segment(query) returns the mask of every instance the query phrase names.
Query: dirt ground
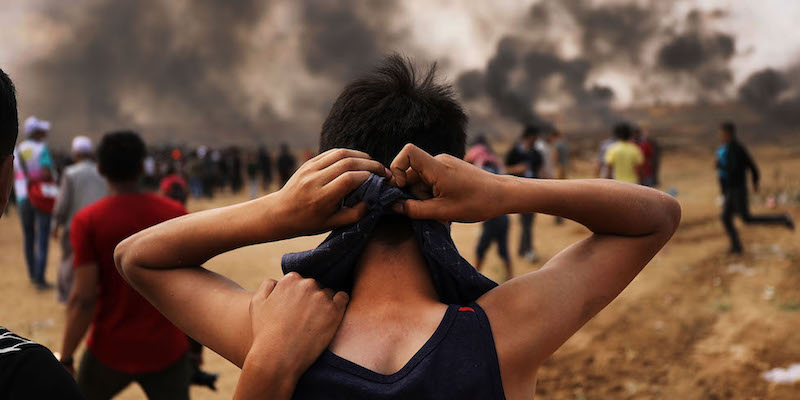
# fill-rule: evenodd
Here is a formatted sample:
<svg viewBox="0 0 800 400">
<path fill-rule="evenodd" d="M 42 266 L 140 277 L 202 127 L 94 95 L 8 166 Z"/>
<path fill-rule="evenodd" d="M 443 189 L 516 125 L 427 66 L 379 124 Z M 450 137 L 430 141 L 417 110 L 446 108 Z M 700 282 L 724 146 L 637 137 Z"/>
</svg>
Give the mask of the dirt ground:
<svg viewBox="0 0 800 400">
<path fill-rule="evenodd" d="M 683 208 L 682 225 L 673 239 L 618 299 L 580 330 L 540 370 L 536 399 L 800 399 L 800 384 L 771 385 L 760 376 L 764 371 L 800 362 L 800 234 L 781 228 L 738 226 L 747 251 L 744 256 L 727 256 L 728 243 L 719 220 L 718 192 L 709 149 L 695 154 L 667 155 L 662 168 L 663 190 L 674 188 Z M 21 235 L 17 216 L 12 213 L 0 221 L 0 292 L 4 301 L 0 308 L 0 324 L 58 352 L 64 326 L 64 307 L 56 302 L 54 292 L 36 292 L 27 281 L 21 248 Z M 280 278 L 279 258 L 286 252 L 312 248 L 322 239 L 318 236 L 250 247 L 216 257 L 206 265 L 234 279 L 247 288 L 254 289 L 263 278 Z M 777 211 L 788 211 L 800 220 L 800 148 L 761 148 L 754 152 L 761 166 L 763 196 L 788 191 L 790 202 L 777 206 Z M 535 244 L 544 261 L 531 265 L 515 258 L 515 276 L 537 269 L 548 258 L 588 233 L 584 228 L 571 222 L 555 226 L 553 216 L 536 216 Z M 204 369 L 221 373 L 218 393 L 196 387 L 191 390 L 193 399 L 230 399 L 239 375 L 238 369 L 212 352 L 206 352 Z M 480 226 L 476 224 L 456 224 L 453 229 L 455 243 L 472 262 Z M 222 195 L 211 202 L 193 201 L 189 208 L 194 211 L 244 200 L 242 196 Z M 487 263 L 486 275 L 495 280 L 505 279 L 500 260 L 492 253 Z M 56 242 L 52 243 L 47 278 L 54 282 L 59 251 Z M 591 168 L 589 161 L 577 161 L 572 176 L 589 176 Z M 144 393 L 134 384 L 119 399 L 144 399 Z M 763 200 L 753 198 L 753 212 L 766 211 Z M 511 246 L 516 249 L 518 229 L 514 222 Z"/>
</svg>

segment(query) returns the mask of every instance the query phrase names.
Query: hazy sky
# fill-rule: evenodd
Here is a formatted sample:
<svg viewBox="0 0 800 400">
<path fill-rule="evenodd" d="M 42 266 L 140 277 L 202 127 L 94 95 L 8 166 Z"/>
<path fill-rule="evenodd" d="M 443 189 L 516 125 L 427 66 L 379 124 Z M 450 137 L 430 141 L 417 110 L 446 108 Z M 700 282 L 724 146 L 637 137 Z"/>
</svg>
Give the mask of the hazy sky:
<svg viewBox="0 0 800 400">
<path fill-rule="evenodd" d="M 321 63 L 317 70 L 308 57 L 308 29 L 337 29 L 338 20 L 320 28 L 309 20 L 309 10 L 325 4 L 354 4 L 356 23 L 365 24 L 365 35 L 375 35 L 372 52 L 400 51 L 415 58 L 438 62 L 445 75 L 453 81 L 464 71 L 485 69 L 503 37 L 524 33 L 530 8 L 541 0 L 401 0 L 391 12 L 364 18 L 363 11 L 377 4 L 359 0 L 272 0 L 258 23 L 248 26 L 246 57 L 231 66 L 233 80 L 229 114 L 219 114 L 217 120 L 243 120 L 247 122 L 271 120 L 257 129 L 291 129 L 298 132 L 314 131 L 348 74 L 333 70 L 341 65 Z M 115 70 L 106 75 L 105 87 L 113 86 L 107 91 L 88 69 L 97 66 L 93 54 L 75 45 L 76 27 L 99 25 L 87 4 L 98 5 L 103 0 L 72 0 L 67 7 L 62 0 L 0 0 L 0 66 L 12 76 L 19 88 L 21 114 L 49 113 L 73 130 L 99 131 L 113 125 L 152 126 L 158 122 L 167 126 L 197 127 L 209 125 L 197 108 L 208 108 L 186 100 L 197 99 L 197 93 L 190 91 L 174 97 L 157 98 L 164 93 L 157 71 L 149 71 L 146 91 L 134 86 L 142 82 L 137 69 L 126 64 L 126 58 L 105 64 L 98 70 L 119 69 L 128 86 L 117 87 Z M 708 18 L 703 29 L 733 35 L 737 48 L 729 63 L 734 79 L 723 91 L 732 99 L 739 84 L 753 72 L 768 67 L 779 69 L 800 63 L 800 0 L 584 0 L 590 4 L 636 3 L 649 8 L 669 4 L 672 16 L 660 16 L 678 33 L 685 29 L 687 14 L 693 9 L 722 11 L 723 16 Z M 216 21 L 213 14 L 209 20 L 194 21 L 185 11 L 195 7 L 191 0 L 171 0 L 161 7 L 160 21 L 169 22 L 170 45 L 202 45 L 210 36 L 191 43 L 197 32 Z M 624 106 L 641 97 L 629 72 L 614 65 L 592 69 L 585 85 L 601 84 L 614 90 L 614 106 Z M 62 69 L 52 63 L 46 67 L 58 81 L 78 79 L 77 85 L 62 85 L 71 96 L 42 89 L 43 77 L 33 71 L 65 46 L 77 47 L 85 61 Z M 568 24 L 556 28 L 549 36 L 557 38 L 563 59 L 578 56 L 580 45 L 575 36 L 580 30 Z M 165 64 L 174 75 L 184 60 L 170 62 L 177 56 L 168 52 L 153 62 L 156 70 Z M 683 98 L 665 94 L 672 86 L 669 81 L 654 92 L 656 99 L 694 100 L 693 92 Z M 95 119 L 105 113 L 98 111 L 106 100 L 114 103 L 114 117 L 106 121 Z M 101 50 L 116 46 L 116 38 L 98 39 L 98 35 L 88 35 L 92 41 L 102 41 Z M 211 79 L 228 73 L 224 63 L 211 66 Z M 352 44 L 348 62 L 358 61 L 361 42 Z M 124 9 L 136 0 L 109 0 L 109 4 Z M 210 35 L 225 35 L 229 26 L 219 26 Z M 635 73 L 647 75 L 651 66 L 638 66 Z M 322 52 L 329 60 L 336 57 L 339 50 Z M 341 10 L 331 13 L 319 12 L 322 16 L 342 17 Z M 133 24 L 151 22 L 140 14 Z M 325 40 L 326 31 L 310 37 Z M 149 11 L 148 5 L 126 8 Z M 199 60 L 216 61 L 201 54 Z M 138 32 L 129 26 L 124 33 Z M 162 5 L 151 1 L 141 4 Z M 108 7 L 100 7 L 108 14 Z"/>
<path fill-rule="evenodd" d="M 399 15 L 396 24 L 411 27 L 406 31 L 412 44 L 425 50 L 432 58 L 451 60 L 444 65 L 446 70 L 456 73 L 466 69 L 482 67 L 495 50 L 497 40 L 508 32 L 508 26 L 520 19 L 536 0 L 502 0 L 480 1 L 446 0 L 405 0 L 401 3 L 406 15 Z M 693 8 L 709 10 L 720 9 L 728 12 L 727 16 L 716 21 L 715 26 L 721 30 L 735 35 L 737 42 L 737 54 L 732 62 L 736 83 L 755 70 L 769 66 L 782 68 L 800 59 L 800 0 L 678 0 L 675 7 L 677 19 Z M 44 6 L 62 0 L 2 0 L 0 7 L 0 37 L 4 37 L 0 50 L 0 67 L 13 71 L 32 59 L 46 56 L 54 35 L 65 34 L 65 27 L 40 11 Z M 596 3 L 615 2 L 615 0 L 601 0 Z"/>
</svg>

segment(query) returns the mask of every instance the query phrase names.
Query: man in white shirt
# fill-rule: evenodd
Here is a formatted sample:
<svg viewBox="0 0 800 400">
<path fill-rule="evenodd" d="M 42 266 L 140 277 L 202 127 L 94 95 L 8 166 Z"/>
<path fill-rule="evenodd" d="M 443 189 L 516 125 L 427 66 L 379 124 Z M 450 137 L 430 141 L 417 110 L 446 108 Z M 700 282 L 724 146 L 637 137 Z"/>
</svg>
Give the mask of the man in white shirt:
<svg viewBox="0 0 800 400">
<path fill-rule="evenodd" d="M 53 235 L 54 239 L 60 240 L 62 250 L 57 279 L 58 300 L 65 303 L 71 290 L 73 279 L 73 269 L 72 265 L 73 251 L 70 242 L 70 232 L 69 228 L 73 217 L 81 209 L 107 195 L 108 188 L 106 182 L 98 172 L 96 163 L 92 159 L 93 148 L 91 139 L 85 136 L 77 136 L 73 139 L 71 148 L 74 164 L 66 168 L 63 175 L 53 214 Z"/>
</svg>

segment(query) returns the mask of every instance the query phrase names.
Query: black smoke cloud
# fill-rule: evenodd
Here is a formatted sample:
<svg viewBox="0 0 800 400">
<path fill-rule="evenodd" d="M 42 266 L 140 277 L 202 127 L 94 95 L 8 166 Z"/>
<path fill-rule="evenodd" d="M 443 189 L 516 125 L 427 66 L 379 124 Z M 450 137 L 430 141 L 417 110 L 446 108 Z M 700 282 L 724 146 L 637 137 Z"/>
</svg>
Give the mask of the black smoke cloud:
<svg viewBox="0 0 800 400">
<path fill-rule="evenodd" d="M 305 63 L 311 72 L 328 76 L 339 81 L 345 81 L 375 64 L 382 55 L 380 42 L 384 35 L 376 26 L 395 11 L 394 1 L 370 2 L 359 2 L 351 0 L 331 0 L 321 1 L 307 0 L 303 3 L 303 17 L 302 50 Z"/>
<path fill-rule="evenodd" d="M 674 14 L 672 2 L 640 2 L 601 4 L 587 0 L 544 0 L 532 6 L 520 31 L 503 37 L 498 43 L 496 51 L 484 69 L 465 72 L 456 81 L 463 98 L 468 101 L 485 97 L 500 114 L 522 123 L 541 121 L 536 111 L 537 102 L 562 95 L 571 103 L 565 107 L 590 122 L 606 124 L 618 118 L 611 107 L 616 96 L 612 88 L 593 81 L 593 74 L 598 71 L 611 70 L 631 72 L 628 78 L 634 86 L 634 92 L 652 92 L 659 89 L 647 89 L 650 82 L 655 81 L 668 88 L 681 87 L 699 100 L 722 95 L 733 81 L 729 63 L 736 51 L 735 40 L 731 35 L 709 29 L 706 19 L 725 17 L 717 12 L 705 14 L 698 11 L 688 12 L 681 31 L 677 31 L 668 23 Z M 559 44 L 561 38 L 548 34 L 564 21 L 565 15 L 577 29 L 578 55 L 567 58 L 563 56 Z M 560 83 L 553 93 L 551 82 L 554 78 Z"/>
<path fill-rule="evenodd" d="M 502 115 L 524 124 L 544 122 L 536 110 L 537 102 L 543 99 L 555 80 L 557 84 L 556 92 L 566 95 L 571 102 L 571 108 L 581 114 L 586 120 L 607 123 L 616 118 L 611 106 L 615 96 L 612 88 L 598 84 L 590 84 L 589 79 L 593 67 L 620 59 L 633 64 L 638 64 L 642 45 L 651 28 L 652 20 L 651 12 L 635 5 L 617 5 L 592 7 L 588 1 L 580 0 L 556 1 L 546 0 L 531 6 L 524 28 L 524 35 L 508 35 L 499 40 L 495 53 L 488 62 L 484 71 L 474 70 L 466 72 L 456 80 L 457 87 L 465 100 L 472 100 L 485 96 L 490 100 L 494 109 Z M 547 30 L 554 25 L 553 12 L 566 12 L 583 29 L 580 37 L 581 49 L 580 56 L 569 58 L 561 56 L 556 42 L 546 37 Z"/>
<path fill-rule="evenodd" d="M 54 51 L 30 66 L 36 77 L 38 93 L 47 93 L 37 104 L 37 112 L 59 122 L 61 128 L 96 132 L 115 128 L 136 126 L 143 112 L 152 129 L 162 134 L 170 132 L 175 127 L 188 128 L 200 134 L 218 134 L 233 130 L 254 133 L 266 125 L 277 122 L 268 107 L 254 114 L 248 112 L 248 100 L 241 95 L 243 88 L 235 75 L 247 57 L 246 40 L 266 10 L 265 3 L 257 0 L 222 2 L 211 0 L 192 1 L 190 6 L 175 13 L 167 1 L 145 0 L 114 2 L 89 0 L 78 3 L 53 3 L 48 12 L 63 18 L 71 18 L 72 34 L 54 46 Z"/>
<path fill-rule="evenodd" d="M 483 95 L 487 96 L 500 114 L 524 124 L 544 124 L 543 119 L 535 110 L 537 100 L 550 80 L 558 78 L 558 90 L 567 94 L 573 102 L 573 106 L 583 111 L 588 111 L 591 117 L 599 117 L 606 121 L 613 117 L 610 107 L 614 94 L 611 88 L 598 85 L 588 86 L 587 81 L 590 65 L 588 61 L 582 58 L 564 59 L 546 46 L 533 45 L 520 38 L 507 37 L 499 42 L 495 55 L 489 60 L 485 72 L 477 71 L 469 71 L 461 75 L 456 82 L 459 90 L 465 100 L 475 99 Z"/>
<path fill-rule="evenodd" d="M 593 6 L 589 0 L 547 0 L 542 5 L 552 7 L 559 2 L 581 29 L 581 36 L 582 56 L 595 62 L 626 62 L 636 65 L 640 64 L 643 50 L 654 35 L 658 34 L 659 26 L 659 17 L 667 13 L 670 9 L 662 2 L 652 2 L 645 7 L 637 3 L 624 3 Z"/>
<path fill-rule="evenodd" d="M 683 32 L 674 35 L 659 48 L 656 58 L 658 66 L 670 73 L 676 74 L 688 79 L 699 92 L 697 97 L 702 99 L 711 94 L 717 94 L 723 91 L 731 84 L 733 76 L 729 63 L 736 52 L 736 42 L 734 37 L 726 33 L 711 31 L 706 25 L 704 15 L 696 10 L 692 10 L 687 16 L 687 29 Z M 709 17 L 720 18 L 716 12 L 712 12 Z"/>
<path fill-rule="evenodd" d="M 800 126 L 800 64 L 784 71 L 768 68 L 753 73 L 745 80 L 738 90 L 739 100 L 759 113 L 769 123 L 775 123 L 789 127 Z"/>
</svg>

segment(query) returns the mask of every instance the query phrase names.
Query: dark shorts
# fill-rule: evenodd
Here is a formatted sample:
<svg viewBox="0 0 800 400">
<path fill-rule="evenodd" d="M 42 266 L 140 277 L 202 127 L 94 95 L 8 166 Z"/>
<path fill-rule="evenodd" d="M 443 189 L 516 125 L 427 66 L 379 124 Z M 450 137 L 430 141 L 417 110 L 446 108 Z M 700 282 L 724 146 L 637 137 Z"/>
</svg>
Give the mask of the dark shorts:
<svg viewBox="0 0 800 400">
<path fill-rule="evenodd" d="M 90 351 L 86 350 L 81 361 L 77 379 L 79 388 L 87 400 L 104 400 L 112 398 L 133 382 L 137 382 L 145 392 L 149 400 L 165 399 L 189 400 L 189 387 L 192 373 L 192 369 L 188 354 L 184 354 L 173 364 L 160 371 L 147 373 L 131 374 L 115 370 L 104 365 L 92 355 Z"/>
<path fill-rule="evenodd" d="M 507 240 L 509 225 L 509 221 L 507 215 L 503 215 L 485 221 L 476 251 L 479 259 L 482 259 L 492 242 L 496 242 L 499 256 L 506 262 L 510 262 L 507 246 Z"/>
</svg>

